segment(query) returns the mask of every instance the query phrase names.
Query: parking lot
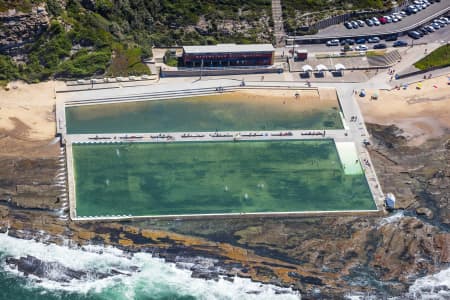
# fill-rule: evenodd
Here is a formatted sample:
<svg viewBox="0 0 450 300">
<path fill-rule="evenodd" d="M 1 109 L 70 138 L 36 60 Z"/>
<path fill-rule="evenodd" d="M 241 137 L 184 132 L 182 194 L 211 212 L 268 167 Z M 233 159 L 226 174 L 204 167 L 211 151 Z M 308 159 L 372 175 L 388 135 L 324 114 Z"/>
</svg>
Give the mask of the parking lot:
<svg viewBox="0 0 450 300">
<path fill-rule="evenodd" d="M 420 43 L 446 43 L 450 42 L 450 24 L 445 27 L 439 29 L 432 33 L 430 33 L 417 40 L 414 40 L 407 35 L 399 36 L 397 40 L 399 40 L 407 42 L 409 46 Z M 295 49 L 305 49 L 310 52 L 339 52 L 343 46 L 333 46 L 329 47 L 324 43 L 319 44 L 306 44 L 296 45 Z M 277 53 L 279 56 L 283 52 L 286 54 L 293 49 L 292 46 L 287 46 L 283 49 L 277 49 Z M 394 41 L 388 41 L 381 40 L 381 43 L 386 43 L 388 48 L 393 46 Z M 370 44 L 365 44 L 369 47 L 369 51 L 372 48 L 374 44 Z"/>
<path fill-rule="evenodd" d="M 315 35 L 308 35 L 295 37 L 299 40 L 311 38 L 326 38 L 345 37 L 369 35 L 379 35 L 388 34 L 392 32 L 404 30 L 426 20 L 431 20 L 449 10 L 449 0 L 441 0 L 441 2 L 437 2 L 418 12 L 405 17 L 401 21 L 394 23 L 390 23 L 378 26 L 374 26 L 370 27 L 366 25 L 356 29 L 347 29 L 342 23 L 325 28 L 321 30 Z"/>
</svg>

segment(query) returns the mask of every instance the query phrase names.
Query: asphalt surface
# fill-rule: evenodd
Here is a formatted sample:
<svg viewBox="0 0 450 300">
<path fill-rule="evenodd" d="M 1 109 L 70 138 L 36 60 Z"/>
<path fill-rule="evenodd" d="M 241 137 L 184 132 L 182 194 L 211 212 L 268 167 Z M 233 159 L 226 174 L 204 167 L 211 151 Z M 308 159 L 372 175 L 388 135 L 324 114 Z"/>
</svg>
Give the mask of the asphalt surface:
<svg viewBox="0 0 450 300">
<path fill-rule="evenodd" d="M 411 39 L 409 36 L 405 35 L 398 38 L 398 40 L 407 41 L 411 46 L 411 43 L 417 44 L 420 43 L 432 43 L 437 42 L 442 43 L 446 43 L 450 42 L 450 23 L 447 26 L 416 40 Z M 327 46 L 323 43 L 324 44 L 307 44 L 297 45 L 296 49 L 305 49 L 311 52 L 339 52 L 343 46 Z M 292 50 L 292 46 L 287 46 L 283 48 L 277 48 L 276 51 L 277 55 L 281 55 L 284 51 L 285 56 Z M 393 41 L 387 42 L 381 39 L 380 43 L 386 43 L 388 47 L 392 47 Z M 373 44 L 365 43 L 369 48 L 369 50 L 373 48 Z M 357 45 L 353 45 L 354 48 Z"/>
<path fill-rule="evenodd" d="M 317 34 L 313 35 L 303 36 L 304 37 L 336 37 L 350 35 L 375 35 L 384 33 L 388 33 L 393 31 L 397 31 L 407 27 L 412 26 L 429 17 L 442 12 L 450 6 L 450 0 L 441 0 L 441 2 L 435 3 L 420 11 L 415 14 L 412 14 L 403 18 L 402 20 L 396 23 L 391 23 L 378 26 L 374 26 L 370 27 L 366 25 L 364 27 L 360 27 L 356 29 L 347 29 L 342 23 L 325 28 L 319 31 Z"/>
</svg>

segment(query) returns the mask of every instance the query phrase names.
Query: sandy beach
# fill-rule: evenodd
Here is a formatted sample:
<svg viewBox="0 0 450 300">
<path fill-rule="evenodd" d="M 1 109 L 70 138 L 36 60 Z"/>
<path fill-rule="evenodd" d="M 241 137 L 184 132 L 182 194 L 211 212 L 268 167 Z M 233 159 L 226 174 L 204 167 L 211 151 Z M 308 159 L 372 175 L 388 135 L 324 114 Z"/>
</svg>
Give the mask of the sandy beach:
<svg viewBox="0 0 450 300">
<path fill-rule="evenodd" d="M 403 130 L 405 135 L 408 139 L 408 144 L 412 146 L 417 146 L 429 139 L 438 137 L 450 131 L 450 85 L 447 84 L 447 76 L 442 76 L 422 81 L 422 85 L 421 89 L 417 89 L 417 84 L 409 85 L 406 90 L 402 88 L 398 90 L 386 91 L 379 91 L 369 90 L 365 98 L 358 97 L 358 101 L 365 118 L 365 122 L 386 125 L 394 124 Z M 370 100 L 371 97 L 376 91 L 379 95 L 378 100 Z"/>
<path fill-rule="evenodd" d="M 44 153 L 54 154 L 54 147 L 46 147 L 52 145 L 55 135 L 55 120 L 54 109 L 55 105 L 54 92 L 54 88 L 65 83 L 60 82 L 51 81 L 37 84 L 28 84 L 21 82 L 13 82 L 8 84 L 9 90 L 0 89 L 0 146 L 1 152 L 7 155 L 9 153 L 22 153 L 30 157 L 34 153 L 42 155 Z"/>
</svg>

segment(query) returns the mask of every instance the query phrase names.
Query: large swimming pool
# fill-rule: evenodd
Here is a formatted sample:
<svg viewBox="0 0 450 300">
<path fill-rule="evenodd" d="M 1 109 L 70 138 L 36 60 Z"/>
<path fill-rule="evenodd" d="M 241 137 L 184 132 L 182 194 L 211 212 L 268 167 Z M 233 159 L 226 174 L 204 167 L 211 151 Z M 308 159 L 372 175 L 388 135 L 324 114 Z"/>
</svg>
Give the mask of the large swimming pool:
<svg viewBox="0 0 450 300">
<path fill-rule="evenodd" d="M 66 107 L 66 125 L 68 134 L 93 133 L 183 132 L 214 131 L 277 130 L 309 129 L 338 129 L 343 128 L 338 101 L 335 94 L 323 92 L 321 96 L 315 91 L 300 92 L 298 97 L 294 96 L 295 91 L 284 92 L 268 91 L 266 95 L 263 91 L 249 91 L 247 92 L 233 92 L 216 95 L 202 96 L 162 100 L 151 100 L 136 102 L 105 104 Z"/>
<path fill-rule="evenodd" d="M 111 144 L 73 144 L 74 167 L 76 184 L 76 212 L 79 217 L 86 216 L 131 215 L 137 216 L 150 215 L 167 215 L 268 212 L 326 211 L 343 210 L 375 210 L 376 208 L 363 173 L 346 176 L 340 161 L 333 140 L 303 141 L 201 142 Z"/>
</svg>

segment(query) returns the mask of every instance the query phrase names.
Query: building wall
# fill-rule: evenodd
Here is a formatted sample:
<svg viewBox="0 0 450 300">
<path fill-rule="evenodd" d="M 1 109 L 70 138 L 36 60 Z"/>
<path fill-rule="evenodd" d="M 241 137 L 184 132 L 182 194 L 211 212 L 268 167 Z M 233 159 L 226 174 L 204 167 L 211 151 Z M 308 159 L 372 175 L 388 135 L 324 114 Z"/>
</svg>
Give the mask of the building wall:
<svg viewBox="0 0 450 300">
<path fill-rule="evenodd" d="M 229 66 L 249 66 L 268 65 L 272 65 L 273 63 L 274 52 L 259 52 L 257 53 L 213 53 L 195 54 L 191 54 L 183 53 L 183 61 L 185 66 L 190 67 L 200 67 L 203 60 L 203 67 L 216 67 L 220 66 L 224 67 Z"/>
</svg>

